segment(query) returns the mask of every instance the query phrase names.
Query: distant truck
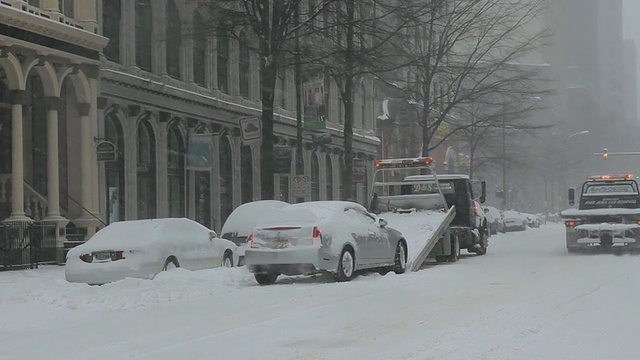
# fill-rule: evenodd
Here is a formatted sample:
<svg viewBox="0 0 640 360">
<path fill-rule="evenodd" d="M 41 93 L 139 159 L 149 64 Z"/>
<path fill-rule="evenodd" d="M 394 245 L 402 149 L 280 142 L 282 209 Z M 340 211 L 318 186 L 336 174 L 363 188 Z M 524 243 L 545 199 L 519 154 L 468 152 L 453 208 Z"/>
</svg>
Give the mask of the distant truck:
<svg viewBox="0 0 640 360">
<path fill-rule="evenodd" d="M 429 157 L 421 158 L 387 159 L 377 161 L 371 201 L 369 210 L 387 218 L 388 223 L 404 233 L 403 228 L 406 222 L 396 216 L 392 217 L 388 213 L 407 214 L 424 212 L 424 216 L 412 217 L 411 222 L 422 221 L 426 224 L 432 222 L 434 217 L 431 213 L 435 211 L 444 211 L 449 215 L 440 223 L 439 231 L 433 232 L 434 239 L 425 242 L 425 246 L 417 257 L 416 267 L 419 267 L 426 257 L 434 257 L 437 262 L 458 262 L 461 248 L 482 256 L 487 253 L 489 232 L 487 222 L 479 203 L 484 203 L 486 196 L 486 182 L 481 182 L 480 196 L 476 199 L 470 177 L 464 174 L 437 174 L 432 166 L 433 159 Z M 391 176 L 409 172 L 414 174 L 404 175 L 401 181 L 387 180 L 383 174 L 387 172 Z M 424 169 L 430 174 L 418 174 Z M 391 218 L 397 218 L 396 223 L 392 223 Z M 382 181 L 377 180 L 382 174 Z"/>
<path fill-rule="evenodd" d="M 572 253 L 591 248 L 596 248 L 606 251 L 616 248 L 627 249 L 636 251 L 640 250 L 640 195 L 638 184 L 631 173 L 627 175 L 607 175 L 591 176 L 582 184 L 577 209 L 568 209 L 561 213 L 566 229 L 566 245 L 568 252 Z M 575 189 L 571 188 L 568 194 L 569 205 L 576 206 Z"/>
</svg>

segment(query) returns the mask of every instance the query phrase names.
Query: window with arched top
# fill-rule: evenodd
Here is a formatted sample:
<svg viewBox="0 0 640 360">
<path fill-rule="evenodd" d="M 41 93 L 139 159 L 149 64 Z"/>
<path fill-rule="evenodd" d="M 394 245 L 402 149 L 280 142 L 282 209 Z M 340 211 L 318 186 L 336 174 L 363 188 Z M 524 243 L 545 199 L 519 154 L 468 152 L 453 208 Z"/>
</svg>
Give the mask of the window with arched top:
<svg viewBox="0 0 640 360">
<path fill-rule="evenodd" d="M 221 30 L 217 38 L 217 81 L 218 89 L 226 93 L 229 89 L 228 79 L 229 57 L 229 37 L 227 31 Z"/>
<path fill-rule="evenodd" d="M 245 32 L 241 31 L 239 38 L 239 91 L 240 95 L 246 98 L 250 97 L 249 96 L 250 80 L 250 55 L 248 38 Z"/>
<path fill-rule="evenodd" d="M 320 172 L 319 163 L 317 153 L 311 153 L 311 201 L 319 201 L 319 194 L 320 186 L 319 188 Z"/>
<path fill-rule="evenodd" d="M 185 142 L 181 132 L 175 123 L 171 125 L 167 134 L 167 161 L 168 193 L 169 217 L 185 217 Z"/>
<path fill-rule="evenodd" d="M 167 74 L 174 78 L 180 78 L 180 69 L 181 47 L 182 39 L 181 28 L 181 24 L 178 10 L 173 0 L 168 0 L 166 4 L 166 68 Z"/>
<path fill-rule="evenodd" d="M 194 171 L 193 173 L 195 185 L 194 193 L 195 209 L 195 221 L 209 228 L 214 228 L 211 203 L 211 171 Z M 203 134 L 207 132 L 206 127 L 200 126 L 193 131 L 197 134 Z"/>
<path fill-rule="evenodd" d="M 358 128 L 365 128 L 367 124 L 367 110 L 366 112 L 367 104 L 367 96 L 366 89 L 364 84 L 362 84 L 361 87 L 360 92 L 361 98 L 360 102 L 361 108 L 361 119 L 357 127 Z"/>
<path fill-rule="evenodd" d="M 135 36 L 136 42 L 135 46 L 136 60 L 136 65 L 142 69 L 147 71 L 151 71 L 152 47 L 152 13 L 150 0 L 136 0 L 135 7 Z"/>
<path fill-rule="evenodd" d="M 110 224 L 114 222 L 125 220 L 125 198 L 124 159 L 125 155 L 124 148 L 124 134 L 123 129 L 119 120 L 115 114 L 111 113 L 105 117 L 105 140 L 113 143 L 116 147 L 116 160 L 105 162 L 106 187 L 107 211 L 107 223 Z"/>
<path fill-rule="evenodd" d="M 241 149 L 241 171 L 242 203 L 245 203 L 253 201 L 253 170 L 252 151 L 250 146 L 244 145 Z"/>
<path fill-rule="evenodd" d="M 103 1 L 102 20 L 102 35 L 110 40 L 104 48 L 103 52 L 105 56 L 109 61 L 118 62 L 120 61 L 120 38 L 121 16 L 121 0 L 111 0 L 107 1 Z"/>
<path fill-rule="evenodd" d="M 194 14 L 193 29 L 193 74 L 195 83 L 201 86 L 207 86 L 206 77 L 206 64 L 207 32 L 205 24 L 200 13 L 196 11 Z"/>
<path fill-rule="evenodd" d="M 156 217 L 156 142 L 153 130 L 148 120 L 143 120 L 138 124 L 137 133 L 137 199 L 138 219 L 147 219 Z"/>
<path fill-rule="evenodd" d="M 231 213 L 233 209 L 233 158 L 231 141 L 229 136 L 223 136 L 220 140 L 220 146 L 219 150 L 220 154 L 220 187 L 221 217 L 222 225 Z"/>
<path fill-rule="evenodd" d="M 330 154 L 326 154 L 325 164 L 326 182 L 326 200 L 332 200 L 333 198 L 333 171 L 332 162 Z"/>
</svg>

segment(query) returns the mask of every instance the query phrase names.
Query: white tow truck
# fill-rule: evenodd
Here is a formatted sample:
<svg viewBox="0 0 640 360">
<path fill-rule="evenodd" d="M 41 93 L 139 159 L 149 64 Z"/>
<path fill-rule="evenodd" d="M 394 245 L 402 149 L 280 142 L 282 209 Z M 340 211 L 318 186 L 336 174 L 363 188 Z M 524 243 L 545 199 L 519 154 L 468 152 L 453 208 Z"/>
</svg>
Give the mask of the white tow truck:
<svg viewBox="0 0 640 360">
<path fill-rule="evenodd" d="M 437 262 L 458 262 L 461 248 L 482 256 L 487 253 L 489 233 L 483 211 L 474 198 L 472 182 L 466 174 L 451 174 L 437 175 L 433 166 L 433 159 L 429 157 L 415 158 L 384 159 L 377 160 L 369 207 L 370 211 L 376 213 L 392 227 L 402 232 L 407 239 L 409 248 L 408 267 L 412 271 L 417 271 L 428 257 L 434 257 Z M 478 200 L 483 204 L 486 196 L 486 184 L 483 180 L 481 184 L 481 195 Z"/>
</svg>

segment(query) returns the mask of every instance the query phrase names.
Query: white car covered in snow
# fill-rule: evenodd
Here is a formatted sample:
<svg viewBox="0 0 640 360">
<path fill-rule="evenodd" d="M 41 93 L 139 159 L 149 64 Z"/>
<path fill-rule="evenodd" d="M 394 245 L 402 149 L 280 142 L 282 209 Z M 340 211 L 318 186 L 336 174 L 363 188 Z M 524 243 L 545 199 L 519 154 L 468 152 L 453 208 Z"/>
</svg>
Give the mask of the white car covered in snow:
<svg viewBox="0 0 640 360">
<path fill-rule="evenodd" d="M 517 211 L 509 210 L 505 210 L 502 215 L 503 215 L 503 219 L 506 231 L 522 231 L 526 230 L 527 226 L 527 220 L 524 214 Z"/>
<path fill-rule="evenodd" d="M 238 265 L 244 265 L 244 255 L 247 245 L 247 239 L 253 228 L 264 216 L 264 214 L 268 214 L 275 210 L 280 209 L 291 204 L 286 202 L 275 200 L 262 200 L 246 203 L 236 208 L 229 216 L 226 220 L 222 228 L 221 237 L 235 243 L 238 247 L 239 261 Z"/>
<path fill-rule="evenodd" d="M 111 224 L 99 231 L 85 243 L 70 250 L 67 255 L 65 270 L 66 281 L 97 285 L 117 281 L 129 277 L 152 279 L 161 271 L 174 267 L 182 267 L 189 270 L 197 270 L 222 266 L 231 267 L 238 263 L 237 246 L 230 241 L 218 238 L 215 232 L 196 222 L 185 218 L 169 218 L 118 222 Z"/>
<path fill-rule="evenodd" d="M 333 273 L 338 281 L 347 281 L 353 278 L 357 270 L 371 269 L 392 270 L 398 273 L 404 273 L 406 267 L 407 251 L 407 243 L 400 232 L 387 226 L 386 221 L 371 213 L 358 203 L 339 201 L 316 201 L 290 205 L 266 215 L 266 219 L 255 228 L 248 241 L 250 247 L 245 251 L 245 263 L 260 284 L 273 284 L 279 275 L 303 275 L 324 272 Z"/>
</svg>

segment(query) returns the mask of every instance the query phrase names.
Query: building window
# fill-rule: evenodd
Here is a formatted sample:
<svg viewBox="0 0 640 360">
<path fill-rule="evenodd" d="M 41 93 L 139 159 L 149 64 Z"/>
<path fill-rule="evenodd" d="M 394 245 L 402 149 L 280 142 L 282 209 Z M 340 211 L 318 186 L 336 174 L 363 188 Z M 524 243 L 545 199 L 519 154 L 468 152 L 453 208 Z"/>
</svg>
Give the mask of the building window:
<svg viewBox="0 0 640 360">
<path fill-rule="evenodd" d="M 218 89 L 224 92 L 228 92 L 228 83 L 229 41 L 228 35 L 226 31 L 222 31 L 217 38 L 217 75 Z"/>
<path fill-rule="evenodd" d="M 346 200 L 345 197 L 345 190 L 343 182 L 343 178 L 345 170 L 345 164 L 344 157 L 340 156 L 339 161 L 339 194 L 340 200 Z"/>
<path fill-rule="evenodd" d="M 156 217 L 156 154 L 155 147 L 156 143 L 152 128 L 148 121 L 144 120 L 139 123 L 137 131 L 137 199 L 138 219 L 148 219 Z"/>
<path fill-rule="evenodd" d="M 114 222 L 125 220 L 125 201 L 124 197 L 125 191 L 124 168 L 124 139 L 122 126 L 117 118 L 114 114 L 110 114 L 105 117 L 105 139 L 116 146 L 116 161 L 111 161 L 105 162 L 106 181 L 107 217 L 107 223 L 110 224 Z"/>
<path fill-rule="evenodd" d="M 220 184 L 221 220 L 223 225 L 224 223 L 233 210 L 233 159 L 231 142 L 229 136 L 225 136 L 220 139 Z"/>
<path fill-rule="evenodd" d="M 319 201 L 319 182 L 320 174 L 319 163 L 317 153 L 311 153 L 311 201 Z"/>
<path fill-rule="evenodd" d="M 344 106 L 342 94 L 341 90 L 338 87 L 337 93 L 338 91 L 337 111 L 338 119 L 337 123 L 340 124 L 344 124 Z"/>
<path fill-rule="evenodd" d="M 121 0 L 110 0 L 103 2 L 103 36 L 109 39 L 107 46 L 103 49 L 105 57 L 110 61 L 119 62 L 120 60 L 120 37 L 121 15 Z"/>
<path fill-rule="evenodd" d="M 166 25 L 166 59 L 167 73 L 174 78 L 180 78 L 181 41 L 182 37 L 181 32 L 181 24 L 178 11 L 173 0 L 168 0 L 166 7 L 166 14 L 167 18 Z"/>
<path fill-rule="evenodd" d="M 362 84 L 361 87 L 361 119 L 360 123 L 358 127 L 364 129 L 367 123 L 366 119 L 367 119 L 366 109 L 367 101 L 367 97 L 366 90 L 364 84 Z"/>
<path fill-rule="evenodd" d="M 150 0 L 136 0 L 136 9 L 135 7 L 136 15 L 135 31 L 136 43 L 136 62 L 137 66 L 146 71 L 151 71 L 152 47 L 152 14 Z"/>
<path fill-rule="evenodd" d="M 73 18 L 75 16 L 74 5 L 74 0 L 59 0 L 58 3 L 59 11 L 64 15 L 67 17 Z"/>
<path fill-rule="evenodd" d="M 284 71 L 279 71 L 278 74 L 278 86 L 280 103 L 280 107 L 284 109 L 286 104 L 286 77 Z"/>
<path fill-rule="evenodd" d="M 29 5 L 37 7 L 40 7 L 40 0 L 29 0 L 28 3 Z"/>
<path fill-rule="evenodd" d="M 168 149 L 167 159 L 168 163 L 168 190 L 169 212 L 169 217 L 181 217 L 185 216 L 185 183 L 184 179 L 185 169 L 185 147 L 183 137 L 176 124 L 174 124 L 169 128 L 167 141 Z"/>
<path fill-rule="evenodd" d="M 250 56 L 249 45 L 247 37 L 244 31 L 240 33 L 239 40 L 239 87 L 240 95 L 246 98 L 250 97 L 249 96 L 250 72 Z"/>
<path fill-rule="evenodd" d="M 253 201 L 253 172 L 252 151 L 250 147 L 245 145 L 241 149 L 241 173 L 242 199 L 242 203 L 245 203 Z"/>
<path fill-rule="evenodd" d="M 326 156 L 325 164 L 326 172 L 326 200 L 332 200 L 333 198 L 333 174 L 332 161 L 331 157 L 328 153 Z"/>
<path fill-rule="evenodd" d="M 199 12 L 195 12 L 194 17 L 194 31 L 193 38 L 194 42 L 193 49 L 193 74 L 195 83 L 201 86 L 207 86 L 206 77 L 206 52 L 207 34 L 204 22 Z"/>
</svg>

